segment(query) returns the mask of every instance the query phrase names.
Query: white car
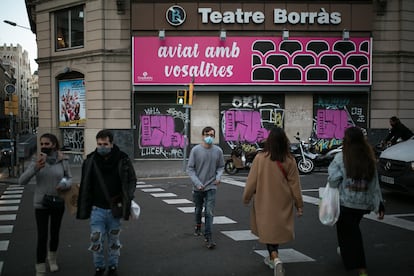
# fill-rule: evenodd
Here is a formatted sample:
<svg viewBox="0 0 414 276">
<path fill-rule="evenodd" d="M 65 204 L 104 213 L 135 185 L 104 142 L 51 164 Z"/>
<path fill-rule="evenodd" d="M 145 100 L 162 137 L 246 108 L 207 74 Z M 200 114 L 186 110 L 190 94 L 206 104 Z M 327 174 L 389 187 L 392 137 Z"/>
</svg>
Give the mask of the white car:
<svg viewBox="0 0 414 276">
<path fill-rule="evenodd" d="M 414 194 L 414 137 L 411 137 L 409 140 L 402 142 L 390 147 L 382 152 L 379 159 L 378 169 L 380 185 L 386 189 L 407 193 Z"/>
</svg>

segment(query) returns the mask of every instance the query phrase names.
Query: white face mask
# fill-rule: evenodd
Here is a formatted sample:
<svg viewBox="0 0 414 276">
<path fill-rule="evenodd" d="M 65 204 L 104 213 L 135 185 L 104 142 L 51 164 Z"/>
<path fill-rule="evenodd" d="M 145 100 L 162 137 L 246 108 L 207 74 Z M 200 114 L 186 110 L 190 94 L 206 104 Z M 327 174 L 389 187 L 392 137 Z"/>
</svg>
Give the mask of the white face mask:
<svg viewBox="0 0 414 276">
<path fill-rule="evenodd" d="M 208 136 L 204 138 L 204 141 L 205 143 L 210 145 L 213 144 L 214 140 L 214 138 L 210 136 Z"/>
</svg>

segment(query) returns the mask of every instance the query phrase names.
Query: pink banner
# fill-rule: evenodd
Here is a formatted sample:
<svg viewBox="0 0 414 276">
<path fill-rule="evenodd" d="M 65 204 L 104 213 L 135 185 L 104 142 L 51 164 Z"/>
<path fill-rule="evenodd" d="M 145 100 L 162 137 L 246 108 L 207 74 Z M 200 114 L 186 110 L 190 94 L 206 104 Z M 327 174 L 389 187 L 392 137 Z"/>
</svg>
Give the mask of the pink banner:
<svg viewBox="0 0 414 276">
<path fill-rule="evenodd" d="M 223 84 L 235 85 L 244 84 L 270 85 L 274 84 L 293 85 L 371 85 L 371 41 L 370 37 L 345 39 L 339 38 L 326 38 L 294 37 L 287 40 L 277 37 L 227 37 L 225 41 L 217 37 L 167 37 L 161 40 L 157 37 L 133 37 L 133 85 L 148 85 L 189 84 L 193 75 L 195 83 L 204 85 Z"/>
</svg>

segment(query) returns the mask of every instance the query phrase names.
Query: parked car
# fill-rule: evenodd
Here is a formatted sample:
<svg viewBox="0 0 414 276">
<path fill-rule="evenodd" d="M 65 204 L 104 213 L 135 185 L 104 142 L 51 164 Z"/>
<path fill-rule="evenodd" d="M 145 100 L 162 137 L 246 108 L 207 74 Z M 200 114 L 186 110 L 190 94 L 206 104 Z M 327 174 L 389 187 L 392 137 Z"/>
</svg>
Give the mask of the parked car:
<svg viewBox="0 0 414 276">
<path fill-rule="evenodd" d="M 379 180 L 381 187 L 390 190 L 398 191 L 414 195 L 414 136 L 408 140 L 397 144 L 388 148 L 381 153 L 378 166 Z"/>
<path fill-rule="evenodd" d="M 11 139 L 0 139 L 0 165 L 2 166 L 6 166 L 10 165 L 10 160 L 12 152 L 13 152 L 11 144 Z"/>
</svg>

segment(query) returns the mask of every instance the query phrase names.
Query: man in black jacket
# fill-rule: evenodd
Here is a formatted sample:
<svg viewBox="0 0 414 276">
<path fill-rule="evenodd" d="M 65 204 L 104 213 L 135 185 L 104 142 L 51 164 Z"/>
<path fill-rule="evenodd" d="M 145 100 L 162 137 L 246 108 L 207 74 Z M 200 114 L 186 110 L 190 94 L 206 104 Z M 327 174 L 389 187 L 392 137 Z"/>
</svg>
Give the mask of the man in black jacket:
<svg viewBox="0 0 414 276">
<path fill-rule="evenodd" d="M 91 243 L 89 250 L 93 252 L 93 259 L 95 267 L 95 276 L 104 275 L 106 268 L 108 268 L 108 275 L 112 276 L 117 275 L 118 260 L 119 258 L 121 245 L 119 240 L 121 225 L 121 218 L 128 220 L 130 216 L 131 200 L 133 199 L 136 186 L 136 175 L 132 163 L 127 154 L 120 150 L 113 142 L 113 135 L 111 131 L 105 129 L 98 132 L 96 136 L 97 145 L 96 150 L 87 155 L 87 159 L 83 163 L 81 180 L 78 200 L 77 219 L 90 219 L 91 235 Z M 108 261 L 105 260 L 105 238 L 107 238 L 108 252 Z"/>
<path fill-rule="evenodd" d="M 390 144 L 393 145 L 397 143 L 397 140 L 401 138 L 404 142 L 413 136 L 413 132 L 409 129 L 403 124 L 400 121 L 396 116 L 392 116 L 389 120 L 391 127 L 389 133 L 386 137 L 382 143 L 384 145 L 388 143 L 392 143 Z"/>
</svg>

